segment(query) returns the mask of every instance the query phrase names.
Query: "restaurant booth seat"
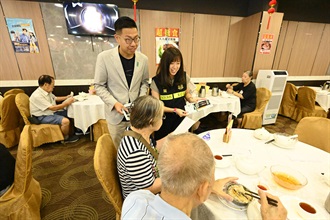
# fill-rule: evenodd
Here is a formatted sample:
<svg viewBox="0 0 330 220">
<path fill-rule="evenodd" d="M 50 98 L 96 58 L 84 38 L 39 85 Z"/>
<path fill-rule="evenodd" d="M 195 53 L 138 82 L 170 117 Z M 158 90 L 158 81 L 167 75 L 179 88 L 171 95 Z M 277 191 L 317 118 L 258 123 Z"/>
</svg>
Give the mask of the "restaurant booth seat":
<svg viewBox="0 0 330 220">
<path fill-rule="evenodd" d="M 261 128 L 262 126 L 262 118 L 264 110 L 271 97 L 271 92 L 266 88 L 257 88 L 256 91 L 256 108 L 253 112 L 245 113 L 243 116 L 242 124 L 242 128 L 250 129 L 254 129 Z"/>
<path fill-rule="evenodd" d="M 0 143 L 2 143 L 7 148 L 9 148 L 15 146 L 19 143 L 20 134 L 24 125 L 21 124 L 22 118 L 17 107 L 15 103 L 15 94 L 10 94 L 3 98 L 2 103 L 1 110 L 0 108 L 1 113 L 0 132 Z"/>
<path fill-rule="evenodd" d="M 310 116 L 323 117 L 327 118 L 327 113 L 320 106 L 316 105 L 315 104 L 316 97 L 316 93 L 314 89 L 311 88 L 306 86 L 303 86 L 298 88 L 297 97 L 296 107 L 293 116 L 292 114 L 292 119 L 298 122 L 303 118 L 306 117 Z"/>
<path fill-rule="evenodd" d="M 100 137 L 104 134 L 108 134 L 110 133 L 108 127 L 107 121 L 105 119 L 101 119 L 99 120 L 94 124 L 93 125 L 93 140 L 96 142 L 99 138 Z"/>
<path fill-rule="evenodd" d="M 28 119 L 30 115 L 29 98 L 25 93 L 20 93 L 16 95 L 16 97 L 15 101 L 20 113 L 23 118 L 25 125 L 31 125 L 32 141 L 33 139 L 32 143 L 33 147 L 38 147 L 43 144 L 55 142 L 64 140 L 64 137 L 61 130 L 60 125 L 50 124 L 31 124 L 29 120 Z"/>
<path fill-rule="evenodd" d="M 307 144 L 311 145 L 327 152 L 330 153 L 330 119 L 322 117 L 304 117 L 298 123 L 294 133 L 299 135 L 298 136 L 298 140 Z"/>
<path fill-rule="evenodd" d="M 282 99 L 278 114 L 291 118 L 294 113 L 296 105 L 296 102 L 297 88 L 294 84 L 290 83 L 287 82 L 285 88 Z"/>
<path fill-rule="evenodd" d="M 0 198 L 0 219 L 9 219 L 13 220 L 30 219 L 36 220 L 40 219 L 40 209 L 42 196 L 41 189 L 39 182 L 35 180 L 32 176 L 32 146 L 31 127 L 28 125 L 26 125 L 23 130 L 21 134 L 20 140 L 17 151 L 16 161 L 15 168 L 14 181 L 10 188 Z"/>
<path fill-rule="evenodd" d="M 110 134 L 103 134 L 98 140 L 96 146 L 94 156 L 94 169 L 99 180 L 107 196 L 114 208 L 116 212 L 116 220 L 120 219 L 123 200 L 119 178 L 117 171 L 117 150 L 115 147 Z"/>
</svg>

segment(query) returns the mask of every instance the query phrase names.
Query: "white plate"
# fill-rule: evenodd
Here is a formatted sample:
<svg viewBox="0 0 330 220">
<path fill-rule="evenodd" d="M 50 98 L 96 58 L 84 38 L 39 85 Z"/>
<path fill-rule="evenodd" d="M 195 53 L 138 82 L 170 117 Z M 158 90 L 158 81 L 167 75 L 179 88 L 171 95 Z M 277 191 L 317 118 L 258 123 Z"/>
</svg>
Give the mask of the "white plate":
<svg viewBox="0 0 330 220">
<path fill-rule="evenodd" d="M 220 201 L 226 206 L 231 209 L 239 211 L 243 211 L 247 210 L 247 206 L 239 206 L 222 198 L 222 197 L 217 196 Z"/>
<path fill-rule="evenodd" d="M 275 141 L 271 142 L 271 143 L 278 147 L 286 149 L 293 149 L 295 146 L 295 144 L 291 146 L 287 146 L 280 144 Z"/>
<path fill-rule="evenodd" d="M 297 204 L 300 202 L 305 202 L 310 204 L 316 209 L 317 213 L 313 219 L 319 219 L 317 220 L 325 219 L 329 219 L 329 215 L 325 210 L 325 209 L 308 201 L 306 201 L 297 197 L 291 196 L 281 196 L 280 199 L 282 203 L 287 210 L 288 213 L 287 218 L 289 220 L 303 220 L 303 219 L 297 212 Z"/>
</svg>

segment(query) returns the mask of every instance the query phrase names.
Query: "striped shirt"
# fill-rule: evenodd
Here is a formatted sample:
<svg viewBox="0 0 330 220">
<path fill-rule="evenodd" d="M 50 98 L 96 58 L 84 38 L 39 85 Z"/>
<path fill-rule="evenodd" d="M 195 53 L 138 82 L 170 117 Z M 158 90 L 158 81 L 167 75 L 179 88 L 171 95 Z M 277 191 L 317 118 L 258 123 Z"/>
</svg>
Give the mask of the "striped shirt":
<svg viewBox="0 0 330 220">
<path fill-rule="evenodd" d="M 156 178 L 156 161 L 148 150 L 143 143 L 133 137 L 129 136 L 124 136 L 121 140 L 119 148 L 117 155 L 117 169 L 122 189 L 123 198 L 125 199 L 131 192 L 141 189 L 147 188 L 153 185 Z M 152 141 L 150 141 L 152 148 L 153 146 Z"/>
</svg>

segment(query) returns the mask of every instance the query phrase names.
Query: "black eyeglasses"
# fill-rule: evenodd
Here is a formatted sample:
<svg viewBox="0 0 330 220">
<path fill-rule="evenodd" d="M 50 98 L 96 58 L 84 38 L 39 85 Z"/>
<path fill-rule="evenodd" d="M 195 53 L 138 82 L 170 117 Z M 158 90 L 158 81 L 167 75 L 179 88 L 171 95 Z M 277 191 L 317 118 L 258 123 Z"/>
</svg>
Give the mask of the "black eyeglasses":
<svg viewBox="0 0 330 220">
<path fill-rule="evenodd" d="M 137 36 L 134 38 L 129 38 L 131 37 L 124 38 L 125 42 L 129 45 L 132 44 L 133 40 L 136 44 L 139 43 L 140 39 L 140 38 L 141 37 Z"/>
</svg>

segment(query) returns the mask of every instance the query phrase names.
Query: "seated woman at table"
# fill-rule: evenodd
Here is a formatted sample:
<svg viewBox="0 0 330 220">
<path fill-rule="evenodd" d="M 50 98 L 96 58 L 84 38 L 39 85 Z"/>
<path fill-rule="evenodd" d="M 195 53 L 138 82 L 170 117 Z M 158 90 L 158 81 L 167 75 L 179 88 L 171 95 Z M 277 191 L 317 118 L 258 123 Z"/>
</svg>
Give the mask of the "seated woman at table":
<svg viewBox="0 0 330 220">
<path fill-rule="evenodd" d="M 151 95 L 164 102 L 165 107 L 164 110 L 166 117 L 161 128 L 155 132 L 155 139 L 159 140 L 175 130 L 182 121 L 187 114 L 184 108 L 186 101 L 192 103 L 198 101 L 192 95 L 189 88 L 190 78 L 183 69 L 183 59 L 180 50 L 174 47 L 170 47 L 165 50 L 163 54 L 155 76 L 152 80 L 151 87 Z"/>
<path fill-rule="evenodd" d="M 130 115 L 130 120 L 131 126 L 127 128 L 123 135 L 124 135 L 120 143 L 117 155 L 117 168 L 122 189 L 123 198 L 126 198 L 128 194 L 139 189 L 149 189 L 153 194 L 160 193 L 161 183 L 156 165 L 157 165 L 157 161 L 158 153 L 156 149 L 156 143 L 151 134 L 156 131 L 161 127 L 163 119 L 164 106 L 162 102 L 151 96 L 143 96 L 138 98 L 133 102 Z"/>
<path fill-rule="evenodd" d="M 235 85 L 233 83 L 232 85 L 228 84 L 226 85 L 227 91 L 227 92 L 236 96 L 240 98 L 241 112 L 237 116 L 238 128 L 242 127 L 241 126 L 243 114 L 254 111 L 256 107 L 256 89 L 255 84 L 251 81 L 253 76 L 253 72 L 251 71 L 245 71 L 242 75 L 242 82 Z"/>
</svg>

